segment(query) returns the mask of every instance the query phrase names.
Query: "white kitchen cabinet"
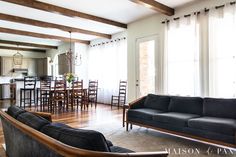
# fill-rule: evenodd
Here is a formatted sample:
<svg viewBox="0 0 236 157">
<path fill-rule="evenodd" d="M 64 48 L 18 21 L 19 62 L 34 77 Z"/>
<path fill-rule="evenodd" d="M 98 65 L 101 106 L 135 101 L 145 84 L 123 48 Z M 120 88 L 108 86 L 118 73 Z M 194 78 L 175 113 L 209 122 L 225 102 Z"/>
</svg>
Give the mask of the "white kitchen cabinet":
<svg viewBox="0 0 236 157">
<path fill-rule="evenodd" d="M 36 76 L 36 59 L 34 59 L 28 58 L 30 59 L 26 59 L 28 70 L 28 75 L 31 76 Z"/>
<path fill-rule="evenodd" d="M 37 76 L 43 76 L 47 75 L 48 71 L 48 63 L 47 58 L 39 58 L 41 59 L 36 59 L 36 72 Z"/>
<path fill-rule="evenodd" d="M 12 75 L 13 63 L 13 58 L 11 57 L 1 57 L 1 75 L 4 76 L 11 76 Z"/>
</svg>

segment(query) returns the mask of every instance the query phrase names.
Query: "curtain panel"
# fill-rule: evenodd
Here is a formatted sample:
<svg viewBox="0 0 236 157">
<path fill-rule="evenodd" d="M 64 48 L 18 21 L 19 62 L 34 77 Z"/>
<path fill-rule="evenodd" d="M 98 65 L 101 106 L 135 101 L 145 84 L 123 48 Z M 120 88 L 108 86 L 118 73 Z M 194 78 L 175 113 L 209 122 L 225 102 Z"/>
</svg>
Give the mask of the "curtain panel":
<svg viewBox="0 0 236 157">
<path fill-rule="evenodd" d="M 88 78 L 91 80 L 98 80 L 98 102 L 104 103 L 108 103 L 107 104 L 111 102 L 111 96 L 114 95 L 118 95 L 119 85 L 119 81 L 122 80 L 127 80 L 127 42 L 124 38 L 119 41 L 106 43 L 107 44 L 102 44 L 94 47 L 90 47 L 88 53 Z"/>
<path fill-rule="evenodd" d="M 208 13 L 203 12 L 197 15 L 194 14 L 188 17 L 182 17 L 178 20 L 172 20 L 166 24 L 166 31 L 165 35 L 166 39 L 165 44 L 165 62 L 164 66 L 165 74 L 165 93 L 167 94 L 180 95 L 222 97 L 236 97 L 236 48 L 235 44 L 236 38 L 236 5 L 226 5 L 225 7 L 216 9 L 212 7 Z"/>
<path fill-rule="evenodd" d="M 193 15 L 188 17 L 177 20 L 170 21 L 166 26 L 166 43 L 167 41 L 166 48 L 166 69 L 165 67 L 166 73 L 166 88 L 167 94 L 176 95 L 200 95 L 199 74 L 199 32 L 198 15 Z"/>
</svg>

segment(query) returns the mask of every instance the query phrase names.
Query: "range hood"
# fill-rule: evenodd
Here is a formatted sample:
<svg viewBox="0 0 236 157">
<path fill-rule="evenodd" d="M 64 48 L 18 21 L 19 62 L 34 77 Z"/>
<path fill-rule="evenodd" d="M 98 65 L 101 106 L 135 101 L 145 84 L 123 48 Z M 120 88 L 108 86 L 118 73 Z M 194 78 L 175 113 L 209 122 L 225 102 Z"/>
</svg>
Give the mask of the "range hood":
<svg viewBox="0 0 236 157">
<path fill-rule="evenodd" d="M 12 72 L 13 70 L 13 72 L 24 73 L 28 73 L 28 69 L 20 68 L 13 68 Z"/>
</svg>

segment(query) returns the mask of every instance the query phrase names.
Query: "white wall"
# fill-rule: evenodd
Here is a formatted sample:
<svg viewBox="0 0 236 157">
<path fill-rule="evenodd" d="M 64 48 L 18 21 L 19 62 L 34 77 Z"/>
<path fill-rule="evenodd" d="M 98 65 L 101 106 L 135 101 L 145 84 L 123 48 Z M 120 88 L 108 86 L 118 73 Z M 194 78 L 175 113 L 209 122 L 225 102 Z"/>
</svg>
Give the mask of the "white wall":
<svg viewBox="0 0 236 157">
<path fill-rule="evenodd" d="M 88 50 L 87 52 L 88 46 L 84 44 L 75 43 L 75 53 L 78 53 L 76 54 L 81 55 L 81 61 L 82 59 L 81 65 L 77 66 L 75 66 L 75 73 L 79 78 L 83 80 L 84 87 L 88 87 L 86 86 L 88 83 L 88 56 Z"/>
<path fill-rule="evenodd" d="M 50 58 L 51 61 L 52 59 L 53 63 L 52 62 L 53 70 L 53 74 L 51 74 L 51 70 L 49 67 L 48 71 L 50 71 L 49 75 L 51 75 L 56 76 L 58 73 L 58 63 L 57 56 L 60 54 L 65 53 L 69 50 L 70 46 L 71 45 L 67 42 L 62 42 L 61 45 L 58 46 L 58 49 L 51 49 L 46 52 L 46 56 Z M 72 43 L 71 48 L 72 46 L 72 52 L 74 49 L 74 43 Z"/>
<path fill-rule="evenodd" d="M 136 79 L 135 54 L 135 47 L 136 41 L 137 39 L 145 37 L 154 35 L 158 35 L 159 39 L 159 52 L 157 53 L 163 53 L 164 51 L 164 26 L 161 22 L 166 19 L 170 19 L 197 11 L 203 10 L 205 8 L 211 8 L 215 6 L 221 5 L 233 1 L 231 0 L 197 0 L 194 4 L 188 5 L 178 8 L 176 8 L 175 13 L 175 15 L 171 17 L 163 16 L 165 15 L 157 14 L 152 16 L 129 24 L 128 27 L 127 31 L 128 43 L 127 42 L 128 48 L 128 52 L 127 56 L 128 62 L 128 84 L 129 82 L 128 91 L 128 100 L 129 102 L 135 99 L 136 99 L 136 88 L 135 83 Z M 162 73 L 161 68 L 161 58 L 157 59 L 158 64 L 157 71 L 157 75 L 159 78 Z M 160 93 L 164 92 L 163 91 L 163 80 L 159 81 L 162 82 L 159 86 L 158 88 Z"/>
<path fill-rule="evenodd" d="M 23 51 L 19 51 L 19 53 L 20 53 L 22 54 L 24 58 L 44 58 L 46 57 L 46 53 L 33 52 Z M 12 50 L 0 49 L 0 56 L 12 56 L 16 53 L 18 52 L 15 50 Z"/>
</svg>

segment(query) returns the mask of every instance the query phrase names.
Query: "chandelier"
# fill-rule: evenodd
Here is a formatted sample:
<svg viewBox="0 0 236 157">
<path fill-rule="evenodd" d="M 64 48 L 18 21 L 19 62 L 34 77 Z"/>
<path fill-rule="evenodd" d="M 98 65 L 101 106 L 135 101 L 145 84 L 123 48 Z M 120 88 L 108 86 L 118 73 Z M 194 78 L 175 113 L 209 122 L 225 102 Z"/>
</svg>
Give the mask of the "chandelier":
<svg viewBox="0 0 236 157">
<path fill-rule="evenodd" d="M 69 51 L 68 49 L 66 53 L 66 57 L 69 67 L 69 72 L 72 73 L 72 69 L 73 65 L 76 66 L 80 66 L 82 64 L 82 60 L 81 53 L 79 56 L 78 53 L 73 53 L 72 48 L 71 35 L 71 31 L 69 31 L 70 37 L 70 46 Z"/>
<path fill-rule="evenodd" d="M 18 49 L 19 51 L 18 46 L 17 44 L 17 54 L 16 52 L 13 56 L 13 61 L 14 65 L 22 65 L 23 59 L 23 55 L 19 53 Z"/>
</svg>

